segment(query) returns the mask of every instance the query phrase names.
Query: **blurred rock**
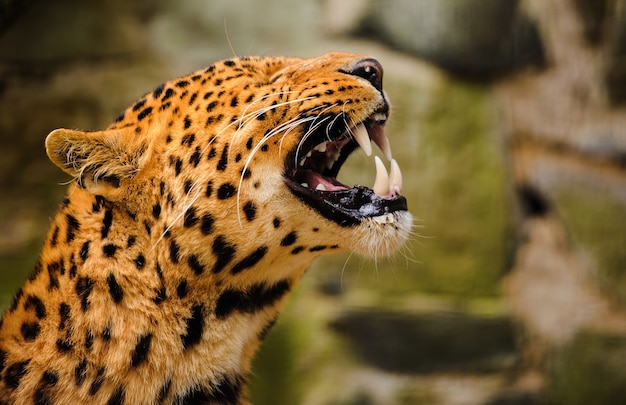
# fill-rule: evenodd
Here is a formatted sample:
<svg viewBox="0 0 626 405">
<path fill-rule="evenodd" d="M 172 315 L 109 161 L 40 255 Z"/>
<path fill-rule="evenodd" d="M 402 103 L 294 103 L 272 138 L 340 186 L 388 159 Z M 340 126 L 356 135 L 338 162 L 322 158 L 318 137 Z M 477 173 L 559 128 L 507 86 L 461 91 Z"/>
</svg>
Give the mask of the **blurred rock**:
<svg viewBox="0 0 626 405">
<path fill-rule="evenodd" d="M 389 372 L 402 373 L 472 372 L 502 371 L 511 366 L 515 357 L 515 342 L 513 325 L 510 319 L 481 317 L 459 312 L 434 312 L 419 314 L 362 310 L 346 312 L 331 323 L 332 328 L 347 338 L 358 355 L 364 362 Z"/>
<path fill-rule="evenodd" d="M 371 3 L 359 32 L 375 39 L 381 39 L 393 47 L 419 56 L 455 73 L 477 77 L 489 77 L 506 73 L 530 65 L 542 65 L 544 61 L 543 46 L 534 22 L 519 9 L 517 0 L 393 0 L 378 0 Z"/>
</svg>

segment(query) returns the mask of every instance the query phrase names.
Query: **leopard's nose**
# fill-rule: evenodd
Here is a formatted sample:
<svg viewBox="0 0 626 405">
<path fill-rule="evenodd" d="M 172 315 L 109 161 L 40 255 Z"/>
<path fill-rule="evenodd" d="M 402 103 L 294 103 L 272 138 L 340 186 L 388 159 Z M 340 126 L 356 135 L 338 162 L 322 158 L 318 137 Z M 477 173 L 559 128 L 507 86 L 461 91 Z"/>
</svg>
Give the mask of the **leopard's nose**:
<svg viewBox="0 0 626 405">
<path fill-rule="evenodd" d="M 383 67 L 376 59 L 370 58 L 360 60 L 353 65 L 346 73 L 361 77 L 369 81 L 377 90 L 382 91 Z"/>
</svg>

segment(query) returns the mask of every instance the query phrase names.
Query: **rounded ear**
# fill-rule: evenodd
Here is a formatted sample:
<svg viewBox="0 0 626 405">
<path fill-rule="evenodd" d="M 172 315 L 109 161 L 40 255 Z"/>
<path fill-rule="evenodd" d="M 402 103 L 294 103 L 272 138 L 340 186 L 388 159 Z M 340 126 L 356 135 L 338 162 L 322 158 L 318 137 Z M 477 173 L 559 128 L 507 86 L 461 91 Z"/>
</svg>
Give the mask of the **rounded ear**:
<svg viewBox="0 0 626 405">
<path fill-rule="evenodd" d="M 52 162 L 76 179 L 78 184 L 95 192 L 100 192 L 103 186 L 108 187 L 119 188 L 125 180 L 132 179 L 143 167 L 148 159 L 148 146 L 132 136 L 127 136 L 122 129 L 88 132 L 66 129 L 58 129 L 51 132 L 46 139 L 46 152 Z"/>
</svg>

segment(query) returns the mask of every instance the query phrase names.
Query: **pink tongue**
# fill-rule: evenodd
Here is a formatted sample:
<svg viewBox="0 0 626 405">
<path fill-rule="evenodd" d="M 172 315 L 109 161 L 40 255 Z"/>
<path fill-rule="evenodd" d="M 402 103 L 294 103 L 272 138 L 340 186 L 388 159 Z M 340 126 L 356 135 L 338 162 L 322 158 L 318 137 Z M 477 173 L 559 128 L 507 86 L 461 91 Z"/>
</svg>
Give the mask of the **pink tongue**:
<svg viewBox="0 0 626 405">
<path fill-rule="evenodd" d="M 326 191 L 333 191 L 348 190 L 349 188 L 336 180 L 336 179 L 324 177 L 312 171 L 307 170 L 305 173 L 305 181 L 310 189 L 317 189 L 318 185 L 321 184 L 326 188 Z"/>
</svg>

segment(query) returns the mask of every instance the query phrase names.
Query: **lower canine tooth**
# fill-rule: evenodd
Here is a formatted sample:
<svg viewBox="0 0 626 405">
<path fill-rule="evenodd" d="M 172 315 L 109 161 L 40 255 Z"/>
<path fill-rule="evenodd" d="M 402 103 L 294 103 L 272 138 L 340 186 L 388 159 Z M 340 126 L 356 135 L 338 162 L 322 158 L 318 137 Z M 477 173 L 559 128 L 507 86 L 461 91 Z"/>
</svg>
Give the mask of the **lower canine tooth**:
<svg viewBox="0 0 626 405">
<path fill-rule="evenodd" d="M 385 167 L 381 160 L 378 156 L 375 156 L 376 173 L 376 177 L 374 185 L 373 190 L 375 194 L 382 197 L 388 195 L 390 188 L 390 183 L 389 176 Z"/>
<path fill-rule="evenodd" d="M 402 186 L 402 175 L 399 167 L 395 159 L 392 159 L 390 168 L 389 183 L 390 183 L 389 190 L 391 194 L 400 194 Z"/>
<path fill-rule="evenodd" d="M 301 183 L 301 186 L 308 188 L 309 187 L 308 183 Z"/>
<path fill-rule="evenodd" d="M 362 148 L 367 156 L 371 156 L 372 152 L 372 148 L 368 132 L 364 125 L 365 124 L 358 124 L 354 129 L 352 135 L 361 148 Z"/>
</svg>

